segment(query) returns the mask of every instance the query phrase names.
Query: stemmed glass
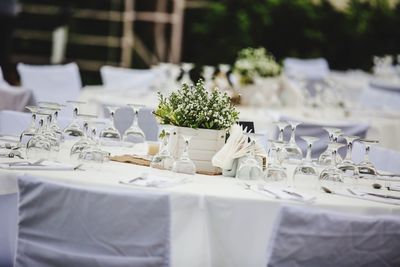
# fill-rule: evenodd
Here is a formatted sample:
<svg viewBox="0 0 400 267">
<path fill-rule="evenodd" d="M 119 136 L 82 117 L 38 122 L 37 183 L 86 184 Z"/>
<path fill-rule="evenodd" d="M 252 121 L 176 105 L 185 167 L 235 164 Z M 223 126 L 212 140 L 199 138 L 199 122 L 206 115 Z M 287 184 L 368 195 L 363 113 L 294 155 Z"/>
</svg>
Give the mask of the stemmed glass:
<svg viewBox="0 0 400 267">
<path fill-rule="evenodd" d="M 315 181 L 310 181 L 316 185 L 316 183 L 318 179 L 318 172 L 316 166 L 317 165 L 313 162 L 311 157 L 312 149 L 313 144 L 318 140 L 318 138 L 311 136 L 302 136 L 301 138 L 306 141 L 307 145 L 307 152 L 306 157 L 299 166 L 297 166 L 294 172 L 293 178 L 294 180 L 294 186 L 297 187 L 304 187 L 304 185 L 309 181 L 305 181 L 306 179 L 308 180 L 316 178 L 315 179 Z M 301 180 L 297 179 L 297 176 L 301 176 Z"/>
<path fill-rule="evenodd" d="M 270 162 L 268 162 L 268 164 L 264 172 L 264 181 L 268 182 L 275 181 L 287 181 L 287 169 L 281 165 L 282 162 L 279 155 L 282 148 L 284 144 L 282 141 L 270 140 L 268 141 L 272 144 L 269 150 L 269 158 Z"/>
<path fill-rule="evenodd" d="M 29 140 L 30 138 L 32 138 L 35 134 L 37 130 L 36 125 L 36 119 L 37 115 L 36 114 L 38 111 L 38 107 L 36 106 L 26 106 L 25 108 L 32 113 L 32 117 L 31 121 L 30 126 L 21 133 L 19 140 L 19 146 L 26 145 L 26 144 Z M 24 139 L 29 139 L 27 140 L 26 140 Z"/>
<path fill-rule="evenodd" d="M 188 151 L 189 151 L 189 143 L 192 137 L 192 136 L 181 134 L 182 137 L 184 141 L 184 149 L 182 154 L 180 158 L 173 163 L 172 171 L 175 172 L 180 173 L 191 174 L 195 174 L 196 172 L 196 167 L 193 161 L 190 159 Z"/>
<path fill-rule="evenodd" d="M 370 161 L 369 156 L 370 150 L 372 145 L 379 143 L 379 141 L 378 140 L 374 140 L 360 139 L 362 140 L 358 140 L 365 145 L 365 152 L 366 150 L 365 156 L 363 161 L 358 164 L 358 170 L 360 174 L 365 174 L 376 175 L 377 173 L 377 171 L 373 163 Z"/>
<path fill-rule="evenodd" d="M 337 152 L 340 147 L 344 146 L 344 144 L 333 142 L 332 141 L 329 145 L 331 150 L 332 156 L 332 160 L 330 161 L 330 165 L 323 169 L 321 173 L 320 172 L 319 181 L 321 186 L 325 186 L 325 184 L 327 188 L 332 188 L 338 189 L 343 183 L 342 172 L 338 169 L 337 164 Z"/>
<path fill-rule="evenodd" d="M 302 153 L 301 149 L 297 146 L 297 144 L 295 140 L 295 133 L 297 126 L 301 123 L 299 122 L 290 121 L 289 123 L 291 127 L 291 137 L 289 141 L 284 147 L 287 157 L 287 161 L 290 163 L 298 163 L 302 158 Z"/>
<path fill-rule="evenodd" d="M 45 135 L 45 121 L 47 120 L 47 116 L 49 116 L 49 114 L 41 111 L 36 111 L 36 115 L 39 119 L 38 128 L 36 132 L 32 138 L 27 142 L 26 150 L 26 154 L 28 159 L 45 159 L 49 158 L 51 151 L 51 144 L 49 140 Z"/>
<path fill-rule="evenodd" d="M 326 150 L 319 156 L 319 164 L 324 165 L 328 165 L 331 163 L 332 159 L 332 148 L 331 144 L 337 143 L 337 141 L 338 137 L 342 134 L 342 130 L 338 128 L 328 127 L 324 127 L 323 129 L 328 132 L 329 140 L 328 146 Z M 341 160 L 340 155 L 336 155 L 336 160 Z"/>
<path fill-rule="evenodd" d="M 119 132 L 115 127 L 114 120 L 115 122 L 114 118 L 116 110 L 120 108 L 117 107 L 109 106 L 107 108 L 110 114 L 110 121 L 107 127 L 106 127 L 100 132 L 100 136 L 103 141 L 119 141 L 121 140 L 121 136 Z"/>
<path fill-rule="evenodd" d="M 160 132 L 160 137 L 162 141 L 161 144 L 161 148 L 158 153 L 154 156 L 150 164 L 151 169 L 152 168 L 161 169 L 171 170 L 174 162 L 173 157 L 172 157 L 168 147 L 170 135 L 170 125 L 160 125 L 161 133 Z"/>
<path fill-rule="evenodd" d="M 89 129 L 89 124 L 91 120 L 96 118 L 98 117 L 94 115 L 84 114 L 78 114 L 77 117 L 83 121 L 83 135 L 81 135 L 79 140 L 71 147 L 70 153 L 70 157 L 72 161 L 78 161 L 79 156 L 83 150 L 93 142 L 89 137 L 90 136 Z"/>
<path fill-rule="evenodd" d="M 212 90 L 213 84 L 213 78 L 215 71 L 215 67 L 211 66 L 204 66 L 203 68 L 203 72 L 202 74 L 204 78 L 205 82 L 205 86 L 207 90 Z"/>
<path fill-rule="evenodd" d="M 95 166 L 99 167 L 101 165 L 98 165 L 108 160 L 108 153 L 104 151 L 100 148 L 100 142 L 97 133 L 97 127 L 104 124 L 104 122 L 98 121 L 90 121 L 89 124 L 90 136 L 91 142 L 83 149 L 79 155 L 78 160 L 87 165 Z"/>
<path fill-rule="evenodd" d="M 181 81 L 181 83 L 185 83 L 189 85 L 193 84 L 193 83 L 190 77 L 190 71 L 194 68 L 194 64 L 192 63 L 182 63 L 181 67 L 183 71 L 183 75 Z"/>
<path fill-rule="evenodd" d="M 138 124 L 138 114 L 141 108 L 145 107 L 144 105 L 134 104 L 128 104 L 129 107 L 132 108 L 133 112 L 133 122 L 131 126 L 125 132 L 123 136 L 123 141 L 135 143 L 143 143 L 147 140 L 144 133 L 141 129 Z"/>
<path fill-rule="evenodd" d="M 253 139 L 251 139 L 251 146 L 249 151 L 244 158 L 239 160 L 239 162 L 238 169 L 236 174 L 236 178 L 244 180 L 259 180 L 263 178 L 264 176 L 262 168 L 256 158 L 256 141 Z"/>
<path fill-rule="evenodd" d="M 274 125 L 278 127 L 279 134 L 278 135 L 278 141 L 283 142 L 284 142 L 284 130 L 289 124 L 286 122 L 276 121 L 278 122 L 273 122 L 273 126 Z"/>
<path fill-rule="evenodd" d="M 341 136 L 346 140 L 347 144 L 347 150 L 346 155 L 344 160 L 340 163 L 339 168 L 340 169 L 344 172 L 348 170 L 358 171 L 357 170 L 357 168 L 352 159 L 352 150 L 354 141 L 355 141 L 361 138 L 357 136 Z"/>
<path fill-rule="evenodd" d="M 73 106 L 73 120 L 63 131 L 66 136 L 71 137 L 79 137 L 84 135 L 84 133 L 79 124 L 78 117 L 80 105 L 86 104 L 86 102 L 76 101 L 68 101 L 66 102 Z"/>
</svg>

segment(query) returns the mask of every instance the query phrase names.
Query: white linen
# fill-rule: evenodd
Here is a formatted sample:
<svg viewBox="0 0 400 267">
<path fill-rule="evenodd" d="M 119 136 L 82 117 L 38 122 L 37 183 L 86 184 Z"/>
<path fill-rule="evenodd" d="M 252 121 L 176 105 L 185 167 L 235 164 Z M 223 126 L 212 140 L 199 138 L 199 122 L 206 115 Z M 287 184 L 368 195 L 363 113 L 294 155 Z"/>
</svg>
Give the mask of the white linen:
<svg viewBox="0 0 400 267">
<path fill-rule="evenodd" d="M 100 70 L 101 75 L 103 83 L 106 89 L 122 90 L 126 89 L 135 90 L 139 93 L 149 90 L 155 82 L 157 77 L 156 72 L 150 69 L 146 70 L 138 69 L 132 69 L 116 67 L 108 66 L 103 66 Z"/>
<path fill-rule="evenodd" d="M 329 67 L 328 62 L 323 58 L 309 59 L 287 58 L 283 60 L 284 71 L 287 76 L 297 78 L 304 78 L 308 80 L 319 80 L 323 79 L 328 76 L 329 72 Z"/>
<path fill-rule="evenodd" d="M 31 91 L 23 88 L 7 86 L 2 86 L 0 80 L 0 110 L 7 110 L 24 111 L 25 107 L 25 106 L 29 105 L 34 104 L 34 100 Z"/>
<path fill-rule="evenodd" d="M 189 179 L 186 177 L 172 177 L 172 175 L 168 176 L 164 176 L 156 175 L 146 172 L 145 172 L 134 178 L 130 178 L 126 179 L 120 181 L 121 184 L 133 186 L 147 187 L 164 188 L 171 187 L 183 184 L 189 182 Z"/>
<path fill-rule="evenodd" d="M 384 89 L 370 85 L 370 86 L 361 93 L 359 103 L 365 108 L 380 110 L 391 110 L 400 111 L 400 93 L 396 91 Z"/>
<path fill-rule="evenodd" d="M 71 171 L 75 170 L 80 166 L 76 165 L 63 163 L 51 161 L 46 160 L 39 163 L 31 162 L 20 162 L 4 163 L 0 163 L 0 169 L 17 170 L 38 170 L 45 171 L 43 170 L 54 171 Z"/>
<path fill-rule="evenodd" d="M 21 78 L 21 83 L 24 88 L 32 89 L 36 101 L 47 101 L 60 103 L 64 103 L 68 100 L 78 100 L 79 95 L 82 84 L 79 72 L 79 69 L 76 63 L 71 63 L 64 65 L 57 65 L 39 66 L 27 65 L 20 63 L 17 68 Z"/>
<path fill-rule="evenodd" d="M 87 267 L 102 266 L 107 267 L 112 266 L 165 267 L 170 266 L 170 210 L 169 197 L 165 194 L 123 190 L 114 190 L 107 188 L 89 188 L 78 186 L 74 186 L 51 182 L 33 177 L 24 176 L 19 178 L 18 182 L 19 190 L 19 224 L 15 267 L 30 266 L 61 266 L 69 267 L 74 266 Z"/>
<path fill-rule="evenodd" d="M 110 188 L 120 187 L 126 190 L 161 190 L 169 194 L 171 201 L 171 256 L 172 266 L 184 267 L 189 266 L 197 267 L 218 266 L 266 266 L 266 260 L 265 253 L 269 240 L 273 223 L 280 206 L 289 201 L 283 200 L 277 200 L 244 188 L 237 184 L 237 179 L 214 176 L 196 175 L 190 176 L 191 182 L 172 187 L 162 189 L 142 187 L 132 187 L 119 184 L 120 180 L 127 176 L 134 177 L 150 169 L 146 167 L 113 162 L 109 162 L 102 165 L 100 170 L 89 169 L 79 172 L 67 172 L 35 171 L 35 175 L 56 181 L 60 181 L 71 184 L 84 184 L 88 186 L 97 186 L 101 185 Z M 352 214 L 363 214 L 377 216 L 384 214 L 395 214 L 400 216 L 400 208 L 397 206 L 328 194 L 320 193 L 312 205 L 306 205 L 311 209 L 321 207 Z M 15 176 L 26 173 L 21 171 L 0 170 L 0 193 L 12 193 L 17 191 Z M 173 174 L 167 171 L 151 170 L 160 176 L 171 175 L 182 178 L 182 174 Z M 304 192 L 315 196 L 316 192 L 304 190 Z M 293 205 L 305 205 L 301 202 L 289 202 Z M 1 162 L 8 162 L 12 160 L 2 159 Z M 131 217 L 121 217 L 129 220 Z M 4 210 L 0 214 L 5 214 Z"/>
<path fill-rule="evenodd" d="M 311 210 L 307 208 L 282 207 L 276 222 L 273 240 L 270 244 L 267 254 L 268 259 L 268 266 L 284 267 L 289 266 L 299 266 L 316 267 L 325 266 L 329 267 L 340 266 L 344 267 L 357 266 L 400 266 L 400 256 L 398 252 L 400 248 L 400 224 L 399 217 L 384 216 L 374 217 L 348 215 L 320 210 Z"/>
<path fill-rule="evenodd" d="M 1 216 L 0 225 L 0 266 L 5 267 L 13 267 L 13 255 L 15 255 L 15 247 L 16 243 L 15 234 L 17 230 L 17 208 L 16 210 L 18 200 L 17 193 L 12 193 L 14 194 L 0 195 L 0 212 Z"/>
</svg>

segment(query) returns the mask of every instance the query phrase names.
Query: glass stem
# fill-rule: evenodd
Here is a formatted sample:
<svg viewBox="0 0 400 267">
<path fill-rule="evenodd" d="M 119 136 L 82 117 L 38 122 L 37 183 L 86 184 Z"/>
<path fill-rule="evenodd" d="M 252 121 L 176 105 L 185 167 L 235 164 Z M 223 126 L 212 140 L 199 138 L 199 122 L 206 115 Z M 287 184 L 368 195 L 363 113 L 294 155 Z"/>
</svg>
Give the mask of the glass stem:
<svg viewBox="0 0 400 267">
<path fill-rule="evenodd" d="M 115 113 L 113 112 L 114 111 L 110 112 L 111 126 L 114 127 L 115 127 L 114 121 L 114 117 Z"/>
<path fill-rule="evenodd" d="M 73 111 L 73 116 L 74 120 L 76 120 L 78 115 L 78 109 L 76 106 Z"/>
<path fill-rule="evenodd" d="M 279 135 L 278 140 L 283 142 L 283 134 L 284 130 L 285 129 L 281 128 L 279 130 Z"/>
<path fill-rule="evenodd" d="M 312 161 L 311 158 L 312 147 L 312 143 L 308 143 L 307 145 L 307 149 L 306 160 L 307 162 L 311 162 Z"/>
<path fill-rule="evenodd" d="M 366 147 L 365 162 L 369 162 L 370 161 L 369 158 L 370 147 L 368 144 Z"/>
<path fill-rule="evenodd" d="M 133 122 L 133 126 L 138 126 L 138 111 L 136 110 L 134 110 Z"/>
<path fill-rule="evenodd" d="M 36 114 L 34 113 L 32 113 L 31 127 L 34 128 L 36 124 Z"/>
<path fill-rule="evenodd" d="M 346 160 L 349 160 L 350 161 L 352 157 L 352 144 L 353 146 L 352 142 L 349 142 L 347 147 L 348 147 L 347 155 L 346 156 Z"/>
<path fill-rule="evenodd" d="M 185 159 L 189 158 L 188 147 L 189 149 L 189 140 L 185 140 L 185 144 L 182 156 L 183 159 Z"/>
<path fill-rule="evenodd" d="M 296 127 L 291 127 L 292 132 L 291 133 L 290 143 L 295 143 L 295 131 Z"/>
<path fill-rule="evenodd" d="M 336 164 L 337 150 L 335 149 L 332 150 L 332 155 L 331 166 L 334 167 L 336 166 Z"/>
</svg>

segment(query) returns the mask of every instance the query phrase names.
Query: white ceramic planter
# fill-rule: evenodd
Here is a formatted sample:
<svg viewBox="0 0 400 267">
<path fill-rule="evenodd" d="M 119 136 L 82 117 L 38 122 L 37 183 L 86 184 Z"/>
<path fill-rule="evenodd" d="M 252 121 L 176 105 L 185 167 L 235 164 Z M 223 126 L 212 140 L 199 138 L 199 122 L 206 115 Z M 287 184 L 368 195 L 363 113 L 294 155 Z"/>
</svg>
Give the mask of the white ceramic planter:
<svg viewBox="0 0 400 267">
<path fill-rule="evenodd" d="M 169 146 L 171 152 L 174 158 L 179 158 L 183 152 L 184 146 L 184 140 L 181 134 L 185 135 L 192 136 L 189 147 L 189 156 L 194 161 L 198 173 L 214 175 L 222 173 L 221 169 L 213 166 L 211 162 L 212 157 L 222 148 L 225 143 L 226 135 L 226 130 L 195 129 L 183 127 L 172 127 Z"/>
</svg>

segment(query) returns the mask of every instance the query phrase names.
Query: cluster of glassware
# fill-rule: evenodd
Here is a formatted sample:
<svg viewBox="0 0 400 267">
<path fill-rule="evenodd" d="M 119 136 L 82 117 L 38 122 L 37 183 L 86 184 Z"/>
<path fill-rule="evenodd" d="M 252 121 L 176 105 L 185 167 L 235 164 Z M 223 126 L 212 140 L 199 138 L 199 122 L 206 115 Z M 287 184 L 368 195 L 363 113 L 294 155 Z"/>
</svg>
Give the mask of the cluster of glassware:
<svg viewBox="0 0 400 267">
<path fill-rule="evenodd" d="M 238 169 L 237 178 L 247 180 L 262 180 L 266 182 L 283 182 L 289 186 L 311 188 L 316 188 L 323 186 L 330 188 L 339 188 L 346 183 L 350 183 L 353 186 L 357 183 L 358 179 L 365 176 L 371 175 L 375 177 L 378 174 L 376 169 L 369 159 L 369 153 L 372 145 L 379 141 L 362 139 L 356 136 L 347 136 L 339 129 L 335 128 L 325 127 L 324 130 L 328 133 L 329 139 L 326 150 L 316 159 L 312 159 L 312 151 L 313 145 L 320 139 L 312 136 L 300 136 L 306 142 L 307 148 L 305 157 L 296 142 L 295 137 L 296 128 L 300 123 L 292 121 L 290 122 L 274 122 L 279 131 L 278 140 L 269 140 L 270 145 L 269 152 L 269 163 L 264 167 L 258 162 L 253 152 L 248 156 L 252 160 L 246 159 Z M 352 149 L 355 141 L 361 142 L 365 147 L 365 157 L 363 161 L 357 164 L 352 159 Z M 288 141 L 284 141 L 284 131 L 286 127 L 290 127 L 291 132 L 291 136 Z M 347 145 L 347 151 L 346 155 L 343 159 L 337 151 Z M 257 171 L 247 172 L 242 174 L 241 169 L 251 168 Z M 338 142 L 339 138 L 346 141 L 346 144 Z"/>
<path fill-rule="evenodd" d="M 380 78 L 388 80 L 397 81 L 397 83 L 400 79 L 400 55 L 397 55 L 396 62 L 398 64 L 394 64 L 395 61 L 393 56 L 389 55 L 386 55 L 382 57 L 376 56 L 373 57 L 373 71 L 376 76 Z"/>
<path fill-rule="evenodd" d="M 140 111 L 144 106 L 137 104 L 128 104 L 133 113 L 133 121 L 130 127 L 121 135 L 115 125 L 115 114 L 119 108 L 117 107 L 107 107 L 110 116 L 109 120 L 99 120 L 96 115 L 82 114 L 78 111 L 86 103 L 77 101 L 67 101 L 68 105 L 72 106 L 73 114 L 73 120 L 62 130 L 57 121 L 59 111 L 67 105 L 48 102 L 39 102 L 37 106 L 27 106 L 26 109 L 30 111 L 32 115 L 32 119 L 29 127 L 22 132 L 19 138 L 19 148 L 26 148 L 26 155 L 29 160 L 39 160 L 43 159 L 58 160 L 61 144 L 66 140 L 73 140 L 73 144 L 70 150 L 70 157 L 71 161 L 79 163 L 102 163 L 108 160 L 110 154 L 101 149 L 102 145 L 110 144 L 118 146 L 122 141 L 132 145 L 143 144 L 146 142 L 146 137 L 143 131 L 138 124 L 138 115 Z M 190 174 L 196 173 L 196 167 L 194 163 L 190 158 L 188 152 L 191 136 L 186 135 L 182 135 L 184 146 L 183 152 L 179 159 L 175 160 L 169 150 L 168 145 L 171 129 L 169 125 L 161 125 L 162 136 L 162 140 L 160 148 L 158 152 L 153 158 L 151 162 L 151 168 L 171 170 L 175 172 Z"/>
</svg>

